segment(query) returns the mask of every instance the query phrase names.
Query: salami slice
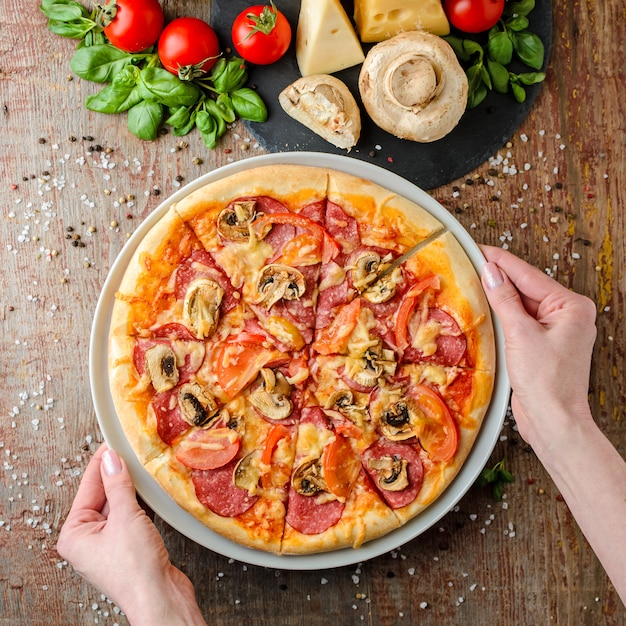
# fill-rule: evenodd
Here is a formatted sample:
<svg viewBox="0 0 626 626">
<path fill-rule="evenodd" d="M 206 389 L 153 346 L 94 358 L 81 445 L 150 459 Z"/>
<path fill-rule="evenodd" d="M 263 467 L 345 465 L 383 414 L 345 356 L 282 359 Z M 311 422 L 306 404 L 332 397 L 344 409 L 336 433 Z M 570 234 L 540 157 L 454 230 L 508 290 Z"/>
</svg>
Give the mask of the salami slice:
<svg viewBox="0 0 626 626">
<path fill-rule="evenodd" d="M 350 216 L 338 205 L 328 200 L 326 204 L 325 227 L 328 233 L 341 244 L 342 251 L 352 250 L 360 245 L 360 238 L 357 221 L 354 217 Z"/>
<path fill-rule="evenodd" d="M 198 500 L 213 512 L 222 517 L 235 517 L 244 513 L 253 506 L 258 499 L 258 496 L 250 496 L 247 490 L 236 487 L 233 481 L 233 475 L 238 459 L 233 459 L 230 463 L 213 470 L 196 470 L 192 472 L 192 479 Z"/>
<path fill-rule="evenodd" d="M 341 518 L 345 505 L 336 499 L 319 503 L 319 496 L 304 496 L 297 493 L 293 487 L 290 487 L 288 506 L 286 518 L 286 522 L 296 530 L 304 534 L 310 535 L 319 534 L 324 532 L 339 522 Z"/>
<path fill-rule="evenodd" d="M 415 448 L 407 444 L 394 442 L 381 438 L 363 453 L 363 467 L 380 493 L 390 507 L 394 509 L 399 509 L 413 502 L 421 489 L 423 482 L 424 470 L 422 462 L 418 452 Z M 407 460 L 408 486 L 400 491 L 392 491 L 381 488 L 378 481 L 380 472 L 367 466 L 369 461 L 374 459 L 378 460 L 386 456 L 397 457 Z"/>
<path fill-rule="evenodd" d="M 455 366 L 460 364 L 467 350 L 467 341 L 454 318 L 444 311 L 436 308 L 429 308 L 427 323 L 434 321 L 440 325 L 440 331 L 436 339 L 436 349 L 434 353 L 426 355 L 417 347 L 412 344 L 411 337 L 410 344 L 404 352 L 402 359 L 403 363 L 430 363 L 445 366 Z"/>
<path fill-rule="evenodd" d="M 179 386 L 172 389 L 155 395 L 151 403 L 156 417 L 157 425 L 157 431 L 160 437 L 166 444 L 171 445 L 181 435 L 191 427 L 183 418 L 178 402 L 178 392 Z"/>
</svg>

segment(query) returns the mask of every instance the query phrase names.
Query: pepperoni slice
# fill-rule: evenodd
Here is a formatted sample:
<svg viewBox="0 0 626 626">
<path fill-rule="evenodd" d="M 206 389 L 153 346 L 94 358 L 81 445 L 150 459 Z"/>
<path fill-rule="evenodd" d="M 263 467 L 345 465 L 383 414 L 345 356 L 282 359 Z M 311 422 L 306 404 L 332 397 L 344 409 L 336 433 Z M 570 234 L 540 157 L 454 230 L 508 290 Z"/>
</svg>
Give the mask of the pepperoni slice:
<svg viewBox="0 0 626 626">
<path fill-rule="evenodd" d="M 341 518 L 345 504 L 337 500 L 332 500 L 319 503 L 317 496 L 304 496 L 297 493 L 293 487 L 290 488 L 286 519 L 287 523 L 299 532 L 309 535 L 313 535 L 322 533 L 338 523 Z"/>
<path fill-rule="evenodd" d="M 157 425 L 157 431 L 160 437 L 166 444 L 171 445 L 176 439 L 191 427 L 183 418 L 178 402 L 178 386 L 170 390 L 155 395 L 151 403 L 156 417 Z"/>
<path fill-rule="evenodd" d="M 214 470 L 193 470 L 192 479 L 198 500 L 217 515 L 224 517 L 235 517 L 244 513 L 253 506 L 258 499 L 258 496 L 250 496 L 247 490 L 236 487 L 233 481 L 233 475 L 238 459 L 234 459 L 227 464 Z"/>
<path fill-rule="evenodd" d="M 420 456 L 416 449 L 407 444 L 394 442 L 381 438 L 362 454 L 364 468 L 379 492 L 391 508 L 396 509 L 403 507 L 414 501 L 422 487 L 424 474 L 424 469 Z M 379 476 L 379 470 L 368 468 L 368 461 L 372 459 L 380 459 L 386 456 L 397 456 L 407 461 L 408 486 L 400 491 L 391 491 L 381 488 L 378 482 Z"/>
</svg>

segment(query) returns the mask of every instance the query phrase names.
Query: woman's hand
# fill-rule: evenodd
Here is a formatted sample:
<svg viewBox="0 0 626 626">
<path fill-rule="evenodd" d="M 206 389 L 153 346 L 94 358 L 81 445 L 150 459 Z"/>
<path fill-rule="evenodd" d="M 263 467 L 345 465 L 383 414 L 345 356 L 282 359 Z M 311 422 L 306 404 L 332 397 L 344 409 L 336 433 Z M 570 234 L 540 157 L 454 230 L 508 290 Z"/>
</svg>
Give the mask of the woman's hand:
<svg viewBox="0 0 626 626">
<path fill-rule="evenodd" d="M 189 579 L 170 563 L 165 545 L 157 529 L 137 502 L 134 486 L 124 461 L 113 451 L 103 444 L 88 464 L 75 499 L 58 539 L 57 548 L 59 554 L 73 565 L 74 569 L 121 608 L 133 625 L 150 624 L 183 624 L 206 625 L 196 604 L 193 587 Z"/>
<path fill-rule="evenodd" d="M 588 392 L 591 357 L 596 334 L 595 320 L 596 308 L 591 300 L 567 289 L 540 271 L 510 253 L 498 248 L 484 246 L 482 249 L 488 262 L 483 269 L 483 283 L 489 302 L 500 320 L 505 337 L 506 364 L 513 392 L 511 403 L 520 433 L 524 439 L 534 447 L 543 448 L 560 439 L 567 425 L 557 418 L 566 408 L 569 419 L 591 419 L 588 403 Z"/>
</svg>

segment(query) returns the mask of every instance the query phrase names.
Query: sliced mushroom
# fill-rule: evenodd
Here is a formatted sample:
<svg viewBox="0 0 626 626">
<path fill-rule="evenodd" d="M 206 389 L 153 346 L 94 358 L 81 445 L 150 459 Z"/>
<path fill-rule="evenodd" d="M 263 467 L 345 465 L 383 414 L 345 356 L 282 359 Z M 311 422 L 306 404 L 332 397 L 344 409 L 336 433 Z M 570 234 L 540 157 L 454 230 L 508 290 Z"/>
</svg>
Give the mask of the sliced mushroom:
<svg viewBox="0 0 626 626">
<path fill-rule="evenodd" d="M 397 455 L 393 456 L 384 456 L 378 459 L 370 459 L 367 464 L 369 469 L 375 470 L 379 472 L 377 483 L 383 489 L 387 491 L 401 491 L 409 486 L 408 475 L 408 461 Z"/>
<path fill-rule="evenodd" d="M 402 399 L 390 405 L 383 409 L 379 417 L 380 428 L 383 434 L 391 441 L 403 441 L 409 439 L 418 435 L 420 420 L 424 417 L 422 412 L 419 408 L 416 403 L 409 399 Z"/>
<path fill-rule="evenodd" d="M 348 357 L 346 361 L 345 373 L 358 384 L 367 387 L 375 387 L 380 378 L 383 374 L 394 375 L 397 365 L 395 361 L 393 351 L 382 348 L 382 343 L 378 342 L 368 347 L 361 357 Z"/>
<path fill-rule="evenodd" d="M 260 450 L 255 450 L 242 458 L 236 465 L 233 474 L 233 481 L 236 487 L 246 490 L 250 495 L 254 495 L 258 488 L 262 473 L 261 462 L 261 456 L 262 454 Z"/>
<path fill-rule="evenodd" d="M 279 420 L 287 418 L 293 412 L 293 405 L 289 397 L 291 393 L 291 386 L 281 372 L 272 370 L 268 368 L 261 368 L 259 380 L 253 386 L 250 393 L 250 402 L 261 414 L 270 419 Z"/>
<path fill-rule="evenodd" d="M 217 282 L 207 278 L 198 278 L 188 286 L 183 305 L 183 321 L 198 339 L 203 339 L 211 336 L 216 330 L 220 314 L 220 308 L 224 295 L 224 290 Z"/>
<path fill-rule="evenodd" d="M 354 395 L 352 391 L 348 389 L 343 389 L 335 392 L 331 395 L 326 404 L 326 409 L 335 410 L 342 414 L 360 427 L 366 419 L 366 407 L 354 403 Z"/>
<path fill-rule="evenodd" d="M 327 484 L 322 474 L 321 461 L 319 458 L 305 461 L 296 468 L 292 477 L 292 485 L 298 494 L 306 496 L 312 496 L 322 492 L 328 491 Z"/>
<path fill-rule="evenodd" d="M 377 278 L 384 269 L 385 265 L 381 266 L 381 257 L 376 251 L 366 251 L 358 256 L 350 269 L 353 285 L 360 293 L 366 290 Z"/>
<path fill-rule="evenodd" d="M 382 276 L 362 293 L 363 298 L 372 303 L 383 303 L 389 301 L 395 295 L 397 287 L 402 278 L 402 271 L 399 266 L 389 273 Z"/>
<path fill-rule="evenodd" d="M 306 288 L 305 280 L 303 274 L 299 271 L 293 268 L 279 264 L 270 264 L 263 268 L 257 281 L 257 287 L 258 297 L 257 304 L 263 305 L 267 310 L 281 299 L 288 300 L 297 300 L 303 295 Z"/>
<path fill-rule="evenodd" d="M 178 382 L 179 378 L 179 374 L 176 361 L 176 356 L 172 348 L 164 344 L 158 344 L 148 349 L 145 354 L 145 367 L 149 377 L 156 392 L 160 393 L 173 388 Z"/>
<path fill-rule="evenodd" d="M 240 242 L 248 240 L 250 236 L 249 227 L 256 217 L 256 203 L 253 199 L 249 201 L 241 201 L 235 202 L 230 205 L 219 214 L 217 222 L 217 230 L 222 237 L 228 240 Z"/>
<path fill-rule="evenodd" d="M 357 143 L 361 130 L 361 121 L 359 108 L 348 87 L 340 80 L 327 74 L 316 74 L 298 79 L 279 94 L 279 102 L 286 113 L 335 146 L 349 150 Z"/>
<path fill-rule="evenodd" d="M 441 37 L 422 31 L 410 31 L 401 33 L 373 47 L 369 52 L 362 66 L 359 78 L 359 88 L 363 103 L 372 120 L 383 129 L 398 137 L 419 142 L 432 142 L 448 134 L 458 123 L 466 108 L 468 89 L 467 78 L 451 46 Z"/>
<path fill-rule="evenodd" d="M 183 419 L 192 426 L 207 427 L 216 420 L 211 418 L 217 418 L 219 408 L 215 399 L 211 394 L 196 382 L 183 384 L 178 393 L 178 401 Z"/>
</svg>

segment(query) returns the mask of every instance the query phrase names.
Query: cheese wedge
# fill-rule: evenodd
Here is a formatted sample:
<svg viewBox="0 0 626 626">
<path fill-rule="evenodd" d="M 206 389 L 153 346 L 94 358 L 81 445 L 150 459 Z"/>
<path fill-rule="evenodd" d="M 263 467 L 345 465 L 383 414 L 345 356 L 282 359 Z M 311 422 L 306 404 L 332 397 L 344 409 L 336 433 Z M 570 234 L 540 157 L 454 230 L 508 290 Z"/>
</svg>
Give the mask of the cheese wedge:
<svg viewBox="0 0 626 626">
<path fill-rule="evenodd" d="M 449 23 L 443 10 L 441 0 L 355 0 L 354 7 L 354 16 L 361 42 L 378 42 L 386 40 L 401 32 L 419 30 L 424 30 L 436 35 L 447 35 L 450 31 Z"/>
<path fill-rule="evenodd" d="M 364 59 L 364 54 L 357 36 L 348 17 L 339 0 L 302 0 L 296 34 L 296 57 L 302 77 L 317 74 L 330 74 L 362 63 Z"/>
</svg>

